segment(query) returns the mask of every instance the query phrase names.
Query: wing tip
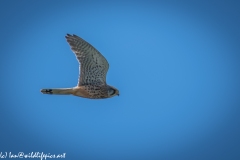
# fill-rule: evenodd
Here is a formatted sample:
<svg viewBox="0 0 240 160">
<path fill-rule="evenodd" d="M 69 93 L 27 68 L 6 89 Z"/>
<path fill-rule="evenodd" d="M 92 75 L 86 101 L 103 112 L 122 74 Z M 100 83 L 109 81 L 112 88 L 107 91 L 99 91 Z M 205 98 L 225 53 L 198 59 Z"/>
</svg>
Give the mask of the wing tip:
<svg viewBox="0 0 240 160">
<path fill-rule="evenodd" d="M 72 35 L 67 33 L 65 37 L 67 38 L 72 37 L 79 37 L 77 35 L 73 34 Z"/>
<path fill-rule="evenodd" d="M 67 33 L 65 37 L 66 38 L 72 37 L 72 35 Z"/>
</svg>

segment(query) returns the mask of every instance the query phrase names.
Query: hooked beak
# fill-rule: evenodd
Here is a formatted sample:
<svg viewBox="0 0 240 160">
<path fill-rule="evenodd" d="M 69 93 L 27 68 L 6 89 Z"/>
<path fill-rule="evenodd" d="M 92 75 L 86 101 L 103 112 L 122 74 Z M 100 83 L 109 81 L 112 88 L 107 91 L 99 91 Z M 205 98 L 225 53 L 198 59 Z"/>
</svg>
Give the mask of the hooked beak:
<svg viewBox="0 0 240 160">
<path fill-rule="evenodd" d="M 120 94 L 118 89 L 117 92 L 118 97 Z"/>
</svg>

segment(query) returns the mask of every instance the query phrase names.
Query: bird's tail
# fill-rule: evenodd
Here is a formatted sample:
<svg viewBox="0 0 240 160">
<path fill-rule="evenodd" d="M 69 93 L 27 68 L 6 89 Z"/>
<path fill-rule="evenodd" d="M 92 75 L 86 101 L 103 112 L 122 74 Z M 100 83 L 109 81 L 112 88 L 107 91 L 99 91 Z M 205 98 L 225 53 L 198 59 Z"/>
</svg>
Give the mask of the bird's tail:
<svg viewBox="0 0 240 160">
<path fill-rule="evenodd" d="M 69 95 L 73 93 L 73 88 L 56 88 L 54 89 L 41 89 L 41 92 L 44 94 L 49 94 L 64 95 Z"/>
</svg>

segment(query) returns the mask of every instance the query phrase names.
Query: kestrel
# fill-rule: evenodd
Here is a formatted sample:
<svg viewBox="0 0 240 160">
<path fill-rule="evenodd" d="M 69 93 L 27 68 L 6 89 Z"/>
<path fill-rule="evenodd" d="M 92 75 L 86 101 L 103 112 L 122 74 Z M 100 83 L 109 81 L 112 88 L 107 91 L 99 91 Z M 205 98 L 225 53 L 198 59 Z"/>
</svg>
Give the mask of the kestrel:
<svg viewBox="0 0 240 160">
<path fill-rule="evenodd" d="M 90 44 L 81 38 L 76 35 L 72 34 L 74 35 L 67 34 L 65 37 L 76 57 L 79 62 L 79 71 L 80 73 L 77 86 L 72 88 L 63 88 L 47 89 L 43 89 L 40 91 L 44 94 L 68 95 L 80 96 L 81 97 L 93 99 L 98 99 L 109 98 L 119 94 L 119 90 L 111 86 L 107 85 L 106 80 L 106 76 L 109 66 L 108 62 L 107 61 L 103 55 Z"/>
</svg>

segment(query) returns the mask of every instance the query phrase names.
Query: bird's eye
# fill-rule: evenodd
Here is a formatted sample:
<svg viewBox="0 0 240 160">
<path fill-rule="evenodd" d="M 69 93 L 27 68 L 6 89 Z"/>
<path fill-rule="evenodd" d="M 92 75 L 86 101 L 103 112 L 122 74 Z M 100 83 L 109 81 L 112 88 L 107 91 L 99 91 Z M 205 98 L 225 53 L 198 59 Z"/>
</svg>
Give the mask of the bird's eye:
<svg viewBox="0 0 240 160">
<path fill-rule="evenodd" d="M 109 91 L 109 95 L 114 95 L 116 91 L 114 89 L 110 89 Z"/>
</svg>

